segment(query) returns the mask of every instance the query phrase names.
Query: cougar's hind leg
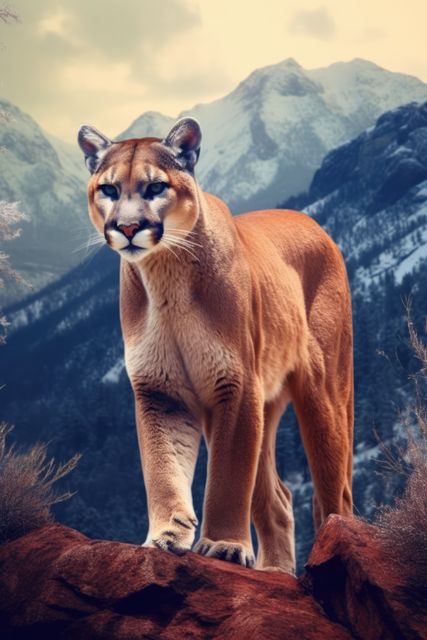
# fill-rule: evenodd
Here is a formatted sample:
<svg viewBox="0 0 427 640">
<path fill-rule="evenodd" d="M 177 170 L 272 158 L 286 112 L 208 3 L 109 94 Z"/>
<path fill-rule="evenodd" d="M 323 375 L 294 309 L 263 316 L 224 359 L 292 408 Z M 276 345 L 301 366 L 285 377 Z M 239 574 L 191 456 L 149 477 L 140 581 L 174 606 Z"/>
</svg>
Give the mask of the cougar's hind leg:
<svg viewBox="0 0 427 640">
<path fill-rule="evenodd" d="M 265 405 L 264 410 L 264 430 L 262 448 L 258 468 L 252 502 L 252 518 L 255 525 L 259 545 L 256 568 L 263 570 L 280 570 L 291 574 L 295 574 L 295 556 L 294 523 L 291 492 L 280 479 L 276 469 L 275 448 L 277 430 L 279 422 L 288 402 L 288 396 L 284 391 L 282 396 L 276 400 Z"/>
<path fill-rule="evenodd" d="M 352 459 L 353 437 L 353 382 L 352 353 L 347 349 L 341 353 L 336 353 L 334 358 L 324 359 L 317 347 L 317 354 L 314 360 L 316 364 L 309 373 L 303 372 L 294 376 L 290 384 L 291 396 L 298 419 L 302 439 L 309 464 L 314 487 L 313 512 L 316 529 L 330 513 L 349 516 L 352 512 Z"/>
</svg>

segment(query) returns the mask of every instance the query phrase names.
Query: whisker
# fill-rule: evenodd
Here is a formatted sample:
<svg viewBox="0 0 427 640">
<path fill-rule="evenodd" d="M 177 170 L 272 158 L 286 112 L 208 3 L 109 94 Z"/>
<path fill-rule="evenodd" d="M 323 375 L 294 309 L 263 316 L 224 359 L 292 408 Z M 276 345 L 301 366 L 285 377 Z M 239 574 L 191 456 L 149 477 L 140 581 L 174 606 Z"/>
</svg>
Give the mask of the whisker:
<svg viewBox="0 0 427 640">
<path fill-rule="evenodd" d="M 167 233 L 168 237 L 172 237 L 173 238 L 178 242 L 185 244 L 188 246 L 193 246 L 193 247 L 197 246 L 201 248 L 203 248 L 203 245 L 194 242 L 186 239 L 186 238 L 177 237 L 172 234 L 172 236 L 168 231 Z"/>
<path fill-rule="evenodd" d="M 188 246 L 197 247 L 203 248 L 203 245 L 200 244 L 183 238 L 177 238 L 177 240 L 178 240 L 188 245 Z"/>
<path fill-rule="evenodd" d="M 84 250 L 88 251 L 90 247 L 96 246 L 96 245 L 100 244 L 100 245 L 104 244 L 105 240 L 105 238 L 99 234 L 96 234 L 98 235 L 89 238 L 83 243 L 75 248 L 73 251 L 73 253 Z"/>
<path fill-rule="evenodd" d="M 73 253 L 74 252 L 80 251 L 84 249 L 88 250 L 89 248 L 94 246 L 103 244 L 103 242 L 99 241 L 97 242 L 85 242 L 73 249 Z"/>
<path fill-rule="evenodd" d="M 166 241 L 164 241 L 164 245 L 175 257 L 178 262 L 180 262 L 179 258 L 175 252 L 174 252 L 170 246 L 170 244 Z M 164 237 L 166 236 L 162 236 L 162 240 L 164 240 Z"/>
<path fill-rule="evenodd" d="M 99 247 L 93 250 L 92 254 L 85 258 L 85 262 L 83 263 L 83 267 L 86 269 L 93 261 L 98 252 L 104 247 L 100 246 Z"/>
<path fill-rule="evenodd" d="M 194 259 L 199 262 L 200 262 L 199 258 L 191 251 L 184 245 L 179 242 L 176 238 L 171 237 L 166 234 L 162 235 L 162 239 L 165 238 L 168 242 L 168 243 L 173 245 L 182 249 L 191 255 L 193 259 Z"/>
<path fill-rule="evenodd" d="M 173 239 L 169 239 L 173 242 L 171 243 L 175 245 L 178 247 L 180 247 L 187 250 L 189 252 L 194 256 L 196 257 L 196 254 L 191 251 L 192 248 L 185 244 L 180 242 L 175 238 Z"/>
<path fill-rule="evenodd" d="M 197 236 L 198 234 L 194 232 L 190 231 L 186 231 L 182 229 L 174 228 L 169 228 L 168 227 L 167 232 L 171 232 L 180 233 L 184 235 L 192 235 Z"/>
<path fill-rule="evenodd" d="M 188 249 L 185 246 L 174 243 L 171 243 L 185 251 L 195 260 L 199 262 L 200 262 L 199 258 L 193 253 Z"/>
<path fill-rule="evenodd" d="M 104 237 L 103 234 L 97 231 L 88 234 L 86 231 L 85 236 L 88 240 L 90 240 L 97 238 Z"/>
<path fill-rule="evenodd" d="M 85 228 L 87 229 L 75 229 L 67 230 L 67 238 L 72 238 L 76 240 L 80 238 L 91 238 L 97 236 L 102 235 L 100 232 L 91 230 L 92 229 Z"/>
<path fill-rule="evenodd" d="M 88 226 L 86 227 L 75 227 L 67 232 L 67 236 L 76 239 L 83 238 L 97 234 L 99 235 L 99 232 L 93 230 L 93 226 Z"/>
<path fill-rule="evenodd" d="M 105 242 L 105 237 L 103 236 L 98 236 L 100 237 L 96 237 L 88 239 L 86 243 L 88 244 L 86 245 L 91 245 Z"/>
</svg>

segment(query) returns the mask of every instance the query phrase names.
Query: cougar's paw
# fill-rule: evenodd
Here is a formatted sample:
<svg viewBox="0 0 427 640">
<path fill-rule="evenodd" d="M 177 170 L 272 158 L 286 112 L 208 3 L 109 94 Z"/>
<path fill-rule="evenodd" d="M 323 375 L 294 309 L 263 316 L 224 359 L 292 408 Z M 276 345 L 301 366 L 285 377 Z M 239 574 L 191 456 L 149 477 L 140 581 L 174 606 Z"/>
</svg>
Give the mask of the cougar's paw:
<svg viewBox="0 0 427 640">
<path fill-rule="evenodd" d="M 152 532 L 150 536 L 142 546 L 158 548 L 175 554 L 180 555 L 191 549 L 194 538 L 196 527 L 198 523 L 197 519 L 193 516 L 189 516 L 182 513 L 178 512 L 173 514 L 168 522 L 161 526 L 156 527 Z"/>
<path fill-rule="evenodd" d="M 193 549 L 193 551 L 202 555 L 227 561 L 251 568 L 255 566 L 255 559 L 252 550 L 248 547 L 241 543 L 233 541 L 226 541 L 224 540 L 214 541 L 208 538 L 202 537 L 196 544 Z"/>
</svg>

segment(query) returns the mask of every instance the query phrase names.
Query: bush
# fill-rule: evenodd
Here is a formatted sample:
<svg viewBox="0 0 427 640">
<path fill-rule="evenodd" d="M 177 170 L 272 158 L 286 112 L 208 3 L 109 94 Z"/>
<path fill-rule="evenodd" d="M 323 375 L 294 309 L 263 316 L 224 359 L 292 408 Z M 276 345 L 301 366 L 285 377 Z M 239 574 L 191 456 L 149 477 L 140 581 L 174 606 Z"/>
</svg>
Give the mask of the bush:
<svg viewBox="0 0 427 640">
<path fill-rule="evenodd" d="M 46 446 L 38 444 L 25 452 L 18 451 L 13 446 L 6 448 L 6 438 L 11 429 L 6 423 L 0 423 L 0 543 L 12 540 L 53 521 L 51 510 L 52 505 L 67 499 L 73 495 L 69 492 L 58 494 L 55 490 L 55 484 L 76 467 L 80 456 L 76 455 L 64 464 L 57 464 L 54 459 L 47 460 Z"/>
<path fill-rule="evenodd" d="M 382 543 L 386 552 L 407 565 L 411 575 L 410 586 L 419 594 L 427 594 L 427 427 L 426 398 L 427 376 L 427 348 L 417 335 L 410 319 L 410 310 L 408 307 L 408 324 L 411 341 L 416 356 L 421 363 L 421 370 L 415 377 L 417 396 L 416 416 L 420 432 L 419 438 L 415 439 L 411 438 L 408 448 L 402 459 L 397 461 L 396 470 L 410 469 L 407 484 L 402 497 L 396 499 L 394 505 L 380 508 L 376 521 Z"/>
<path fill-rule="evenodd" d="M 394 506 L 381 508 L 376 523 L 378 525 L 382 542 L 387 552 L 407 565 L 410 569 L 412 586 L 419 592 L 427 593 L 427 457 L 424 451 L 424 455 L 417 454 L 417 458 L 402 497 L 396 499 Z"/>
</svg>

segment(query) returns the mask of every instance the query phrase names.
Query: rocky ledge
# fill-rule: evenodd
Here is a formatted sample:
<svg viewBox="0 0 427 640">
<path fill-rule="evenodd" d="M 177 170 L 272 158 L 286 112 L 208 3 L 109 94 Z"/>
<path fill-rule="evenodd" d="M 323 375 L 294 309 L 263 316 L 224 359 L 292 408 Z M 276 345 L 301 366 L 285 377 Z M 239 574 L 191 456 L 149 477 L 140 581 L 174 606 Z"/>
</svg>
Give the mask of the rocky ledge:
<svg viewBox="0 0 427 640">
<path fill-rule="evenodd" d="M 411 581 L 407 569 L 384 553 L 374 527 L 358 520 L 331 516 L 320 531 L 303 575 L 299 580 L 286 574 L 261 572 L 188 553 L 181 558 L 162 551 L 121 543 L 89 539 L 76 531 L 57 524 L 44 527 L 0 547 L 0 637 L 6 640 L 37 639 L 97 640 L 115 638 L 122 640 L 238 639 L 335 640 L 358 638 L 365 640 L 426 638 L 427 610 L 410 590 Z"/>
</svg>

